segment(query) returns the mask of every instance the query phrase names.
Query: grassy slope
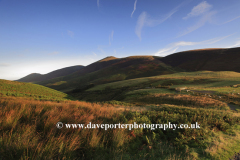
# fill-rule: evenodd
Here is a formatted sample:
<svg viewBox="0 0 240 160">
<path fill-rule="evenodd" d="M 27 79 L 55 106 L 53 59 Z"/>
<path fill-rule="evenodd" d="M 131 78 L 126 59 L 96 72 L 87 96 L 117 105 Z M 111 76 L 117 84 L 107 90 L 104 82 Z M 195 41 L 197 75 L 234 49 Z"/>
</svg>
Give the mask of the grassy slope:
<svg viewBox="0 0 240 160">
<path fill-rule="evenodd" d="M 42 100 L 65 100 L 70 98 L 70 96 L 66 94 L 55 90 L 50 88 L 45 87 L 40 85 L 28 83 L 13 81 L 4 80 L 0 80 L 0 95 L 3 96 L 8 96 L 23 97 L 27 97 Z"/>
<path fill-rule="evenodd" d="M 181 106 L 168 105 L 152 106 L 146 111 L 136 112 L 131 110 L 129 106 L 130 111 L 125 111 L 118 107 L 105 104 L 101 105 L 92 103 L 68 101 L 63 103 L 49 102 L 42 102 L 9 97 L 2 97 L 0 100 L 0 135 L 0 159 L 6 160 L 17 159 L 115 159 L 149 159 L 153 160 L 158 159 L 206 159 L 226 159 L 232 156 L 235 152 L 239 150 L 240 136 L 240 115 L 231 111 L 227 111 L 205 108 L 192 108 Z M 170 129 L 165 130 L 161 129 L 152 130 L 148 129 L 136 129 L 132 130 L 124 129 L 109 129 L 106 131 L 103 129 L 70 129 L 62 128 L 61 130 L 56 128 L 56 123 L 60 121 L 64 123 L 78 123 L 87 125 L 90 121 L 93 124 L 131 124 L 135 122 L 138 124 L 166 124 L 169 122 L 177 124 L 188 124 L 198 122 L 202 128 L 198 129 L 178 129 L 174 130 Z"/>
<path fill-rule="evenodd" d="M 159 60 L 159 58 L 151 56 L 135 56 L 119 59 L 112 59 L 103 61 L 99 61 L 90 65 L 86 67 L 80 71 L 68 76 L 56 79 L 49 81 L 41 82 L 40 84 L 59 90 L 62 90 L 80 88 L 88 84 L 93 83 L 96 85 L 101 84 L 128 79 L 140 77 L 146 77 L 156 75 L 167 74 L 177 72 L 171 67 L 166 65 Z"/>
<path fill-rule="evenodd" d="M 134 102 L 139 105 L 140 98 L 146 99 L 144 101 L 151 103 L 147 99 L 153 99 L 148 95 L 163 94 L 171 94 L 170 98 L 166 99 L 166 95 L 162 95 L 162 97 L 167 100 L 162 100 L 162 103 L 176 104 L 176 98 L 173 94 L 180 94 L 174 89 L 183 87 L 189 90 L 206 91 L 214 91 L 212 97 L 216 100 L 224 100 L 224 102 L 229 103 L 240 105 L 238 101 L 240 100 L 239 89 L 240 87 L 236 88 L 230 86 L 234 85 L 239 84 L 240 78 L 240 74 L 235 72 L 229 72 L 225 71 L 221 72 L 200 71 L 198 72 L 184 72 L 172 74 L 142 78 L 133 79 L 116 82 L 109 83 L 95 86 L 85 91 L 78 93 L 74 93 L 73 95 L 83 100 L 92 101 L 108 101 L 115 100 L 128 102 Z M 196 93 L 183 91 L 180 93 L 184 96 L 185 95 L 189 95 L 191 100 L 191 97 L 198 96 L 203 99 L 206 97 L 205 92 L 201 93 Z M 178 103 L 179 104 L 183 103 L 180 99 Z"/>
<path fill-rule="evenodd" d="M 82 93 L 89 93 L 88 98 L 97 98 L 104 97 L 110 99 L 112 98 L 106 94 L 115 92 L 117 95 L 121 90 L 123 95 L 123 102 L 116 101 L 114 105 L 104 103 L 99 104 L 75 101 L 61 101 L 60 103 L 44 101 L 27 100 L 17 97 L 10 97 L 14 94 L 5 94 L 6 96 L 0 98 L 0 133 L 2 136 L 0 139 L 0 159 L 69 159 L 160 159 L 208 159 L 227 159 L 240 150 L 239 146 L 240 140 L 240 113 L 229 109 L 224 102 L 200 95 L 186 92 L 178 93 L 170 88 L 178 87 L 182 83 L 200 89 L 207 89 L 206 84 L 211 83 L 207 86 L 211 88 L 219 81 L 223 82 L 217 87 L 223 87 L 227 84 L 234 84 L 239 82 L 239 74 L 234 72 L 193 72 L 191 73 L 179 73 L 121 81 L 97 86 Z M 165 130 L 135 129 L 130 131 L 127 129 L 110 129 L 106 131 L 101 129 L 64 129 L 59 130 L 55 126 L 58 121 L 65 123 L 76 123 L 87 124 L 90 122 L 97 124 L 130 124 L 134 122 L 138 124 L 148 123 L 149 124 L 164 124 L 169 122 L 179 124 L 189 124 L 197 122 L 202 125 L 200 129 L 179 129 L 175 130 L 169 129 Z M 46 95 L 53 99 L 67 95 L 38 85 L 1 80 L 1 92 L 5 91 L 35 95 Z M 140 110 L 133 106 L 127 106 L 124 102 L 135 103 L 139 103 L 145 110 Z M 94 92 L 97 93 L 95 97 Z"/>
<path fill-rule="evenodd" d="M 172 108 L 181 108 L 184 106 L 197 112 L 201 108 L 212 108 L 215 110 L 226 110 L 230 111 L 227 103 L 231 102 L 239 105 L 240 96 L 236 94 L 234 96 L 225 94 L 226 91 L 238 93 L 239 88 L 232 88 L 231 85 L 239 84 L 240 78 L 240 74 L 235 72 L 222 71 L 222 72 L 201 71 L 197 72 L 184 72 L 159 76 L 133 79 L 99 85 L 89 89 L 78 96 L 84 100 L 103 101 L 107 101 L 111 104 L 116 104 L 127 103 L 144 106 L 158 106 L 160 107 L 165 104 L 168 108 L 170 104 L 175 106 Z M 240 142 L 239 131 L 237 128 L 233 134 L 237 133 L 234 138 L 229 135 L 227 135 L 223 132 L 214 132 L 212 138 L 219 143 L 214 142 L 212 145 L 207 147 L 206 152 L 212 156 L 212 159 L 226 159 L 232 154 L 231 150 L 235 148 L 237 152 L 240 149 L 234 141 Z M 211 97 L 205 96 L 205 94 L 189 92 L 184 91 L 180 93 L 172 89 L 179 87 L 186 87 L 190 89 L 201 90 L 212 90 L 217 91 Z M 200 150 L 197 150 L 190 147 L 193 155 L 197 155 L 201 160 Z M 116 100 L 121 100 L 121 102 L 115 101 Z M 221 100 L 218 96 L 221 95 Z M 200 113 L 196 113 L 197 116 Z"/>
<path fill-rule="evenodd" d="M 176 86 L 190 86 L 197 87 L 199 84 L 199 87 L 221 87 L 228 86 L 236 84 L 238 84 L 240 80 L 240 73 L 227 71 L 218 72 L 206 71 L 200 71 L 196 72 L 181 72 L 172 74 L 157 76 L 148 77 L 144 78 L 139 78 L 127 80 L 99 85 L 92 88 L 87 91 L 100 90 L 101 90 L 105 88 L 106 87 L 117 88 L 129 86 L 136 86 L 139 84 L 146 82 L 153 82 L 151 87 L 156 87 L 157 85 L 166 84 L 167 86 L 167 83 L 171 84 L 172 82 L 172 88 Z M 144 86 L 146 87 L 150 87 L 151 86 Z"/>
</svg>

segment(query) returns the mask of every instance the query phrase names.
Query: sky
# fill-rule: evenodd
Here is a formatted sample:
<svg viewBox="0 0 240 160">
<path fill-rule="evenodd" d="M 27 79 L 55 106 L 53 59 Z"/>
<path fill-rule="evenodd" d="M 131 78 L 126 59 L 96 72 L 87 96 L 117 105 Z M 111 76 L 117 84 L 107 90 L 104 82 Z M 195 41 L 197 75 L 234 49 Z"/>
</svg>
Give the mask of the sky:
<svg viewBox="0 0 240 160">
<path fill-rule="evenodd" d="M 85 66 L 108 56 L 114 56 L 119 58 L 136 55 L 150 55 L 163 57 L 173 53 L 187 50 L 207 48 L 225 48 L 240 47 L 240 0 L 234 0 L 227 1 L 223 0 L 208 0 L 204 1 L 200 0 L 0 0 L 0 79 L 16 80 L 32 73 L 46 74 L 54 70 L 70 66 L 79 65 Z"/>
</svg>

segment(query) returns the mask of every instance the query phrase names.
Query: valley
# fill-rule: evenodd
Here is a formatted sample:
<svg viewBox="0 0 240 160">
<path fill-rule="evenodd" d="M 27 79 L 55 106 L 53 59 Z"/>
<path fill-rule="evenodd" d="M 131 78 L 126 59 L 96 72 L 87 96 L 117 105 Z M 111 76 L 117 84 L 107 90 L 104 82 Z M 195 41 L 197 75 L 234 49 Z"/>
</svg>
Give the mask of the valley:
<svg viewBox="0 0 240 160">
<path fill-rule="evenodd" d="M 66 83 L 57 83 L 53 85 L 41 81 L 46 87 L 35 84 L 13 81 L 1 80 L 0 87 L 1 125 L 0 131 L 3 136 L 0 140 L 1 159 L 25 159 L 29 158 L 52 159 L 134 159 L 171 159 L 229 159 L 239 150 L 240 136 L 240 88 L 240 73 L 232 71 L 210 71 L 180 72 L 172 69 L 171 73 L 146 77 L 111 79 L 105 82 L 100 78 L 90 81 L 93 76 L 104 72 L 94 71 L 77 78 L 82 84 L 72 89 L 73 85 L 66 85 Z M 165 130 L 135 129 L 131 130 L 125 129 L 78 129 L 56 128 L 56 122 L 86 124 L 90 122 L 94 124 L 131 124 L 135 122 L 139 124 L 163 124 L 167 123 L 186 124 L 199 123 L 201 127 L 197 129 L 179 129 L 173 130 L 169 128 Z M 67 90 L 65 93 L 48 88 L 48 86 Z M 115 70 L 114 74 L 121 74 L 122 70 Z M 56 80 L 64 80 L 67 78 L 63 77 Z M 108 70 L 105 66 L 104 71 Z M 72 76 L 79 73 L 75 72 Z M 73 82 L 74 79 L 67 82 Z"/>
</svg>

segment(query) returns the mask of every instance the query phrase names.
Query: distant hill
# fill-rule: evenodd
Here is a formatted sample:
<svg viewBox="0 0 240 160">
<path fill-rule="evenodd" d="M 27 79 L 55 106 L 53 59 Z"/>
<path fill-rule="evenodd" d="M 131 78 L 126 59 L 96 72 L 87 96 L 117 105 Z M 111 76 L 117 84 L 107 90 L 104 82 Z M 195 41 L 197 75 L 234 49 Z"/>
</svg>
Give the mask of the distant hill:
<svg viewBox="0 0 240 160">
<path fill-rule="evenodd" d="M 226 49 L 220 48 L 212 49 L 203 49 L 186 51 L 172 54 L 161 59 L 163 62 L 174 67 L 178 67 L 189 71 L 199 71 L 203 70 L 214 71 L 231 71 L 240 72 L 240 47 L 236 48 L 232 48 Z"/>
<path fill-rule="evenodd" d="M 64 91 L 84 87 L 92 83 L 93 85 L 101 84 L 128 79 L 135 78 L 166 74 L 175 73 L 176 71 L 172 66 L 167 65 L 162 62 L 160 57 L 150 56 L 130 56 L 132 57 L 121 58 L 111 57 L 107 57 L 103 59 L 91 64 L 76 72 L 67 76 L 61 77 L 46 81 L 39 82 L 39 84 L 43 85 L 59 90 Z"/>
<path fill-rule="evenodd" d="M 65 76 L 64 80 L 69 80 L 67 79 L 75 78 L 79 76 L 82 76 L 89 73 L 94 72 L 98 70 L 100 70 L 113 64 L 121 60 L 117 58 L 112 56 L 108 56 L 110 57 L 107 57 L 91 64 L 78 71 L 77 72 L 67 76 Z"/>
<path fill-rule="evenodd" d="M 84 66 L 78 65 L 77 66 L 73 66 L 60 69 L 56 70 L 46 74 L 42 75 L 43 74 L 33 73 L 28 75 L 16 81 L 25 82 L 36 82 L 43 81 L 59 77 L 68 75 L 80 70 L 80 69 L 84 68 Z"/>
<path fill-rule="evenodd" d="M 182 71 L 199 71 L 203 70 L 214 71 L 231 71 L 240 72 L 240 48 L 231 48 L 227 49 L 219 48 L 202 49 L 186 51 L 173 54 L 165 57 L 149 56 L 132 56 L 124 58 L 117 58 L 112 56 L 104 58 L 81 69 L 68 75 L 62 76 L 57 77 L 57 76 L 49 78 L 41 79 L 39 74 L 34 74 L 28 76 L 33 77 L 32 81 L 38 81 L 37 83 L 48 87 L 66 92 L 78 89 L 83 90 L 96 85 L 129 79 L 136 78 L 153 76 L 174 73 Z"/>
</svg>

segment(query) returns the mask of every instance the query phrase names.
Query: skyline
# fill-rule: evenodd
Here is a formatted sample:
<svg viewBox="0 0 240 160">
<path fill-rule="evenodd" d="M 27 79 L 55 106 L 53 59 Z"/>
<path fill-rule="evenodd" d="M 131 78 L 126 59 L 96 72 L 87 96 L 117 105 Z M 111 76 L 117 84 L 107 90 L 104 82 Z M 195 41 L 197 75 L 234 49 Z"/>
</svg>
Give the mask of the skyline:
<svg viewBox="0 0 240 160">
<path fill-rule="evenodd" d="M 92 0 L 88 1 L 78 0 L 71 0 L 67 1 L 61 0 L 42 1 L 18 0 L 0 0 L 0 72 L 1 74 L 0 79 L 15 80 L 32 73 L 46 74 L 54 70 L 70 66 L 79 65 L 85 66 L 108 56 L 114 56 L 119 58 L 136 55 L 144 55 L 165 56 L 174 53 L 187 50 L 207 48 L 225 48 L 240 47 L 240 35 L 239 31 L 240 21 L 240 1 L 234 0 L 229 3 L 226 1 L 195 1 L 191 0 L 179 1 L 167 1 L 151 0 L 147 1 L 141 0 L 130 0 L 126 1 L 116 0 Z"/>
</svg>

